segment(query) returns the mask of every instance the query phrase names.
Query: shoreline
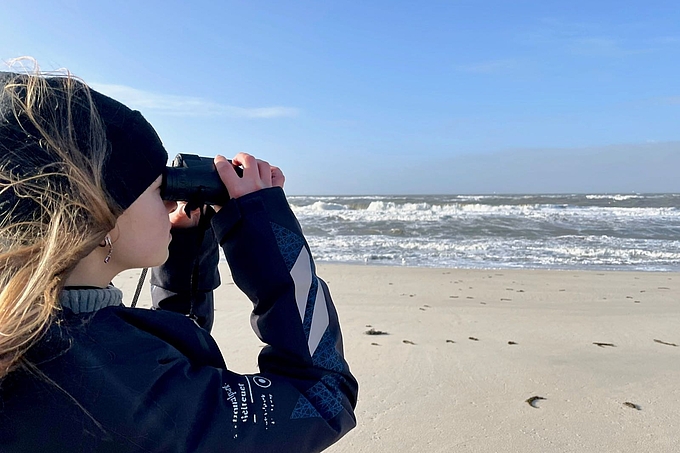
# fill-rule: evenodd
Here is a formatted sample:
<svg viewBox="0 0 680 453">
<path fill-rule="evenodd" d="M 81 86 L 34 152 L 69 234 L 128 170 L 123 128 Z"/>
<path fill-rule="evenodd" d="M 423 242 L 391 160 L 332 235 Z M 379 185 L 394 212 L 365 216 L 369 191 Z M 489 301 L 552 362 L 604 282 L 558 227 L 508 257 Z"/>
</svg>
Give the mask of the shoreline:
<svg viewBox="0 0 680 453">
<path fill-rule="evenodd" d="M 675 273 L 680 274 L 680 268 L 671 270 L 649 269 L 632 269 L 618 268 L 614 269 L 610 268 L 600 268 L 592 266 L 588 268 L 556 268 L 534 267 L 449 267 L 427 266 L 416 266 L 400 264 L 387 264 L 374 262 L 324 261 L 315 259 L 315 263 L 317 267 L 321 265 L 340 266 L 357 266 L 387 268 L 409 268 L 424 269 L 445 270 L 476 271 L 545 271 L 568 272 L 603 272 L 607 273 L 611 272 L 640 273 Z M 219 265 L 227 265 L 226 261 L 221 255 Z"/>
<path fill-rule="evenodd" d="M 588 268 L 555 268 L 533 267 L 448 267 L 426 266 L 415 266 L 399 264 L 391 264 L 351 262 L 333 261 L 319 261 L 315 260 L 315 265 L 348 266 L 358 266 L 388 268 L 412 268 L 442 270 L 477 271 L 533 271 L 578 272 L 602 272 L 651 273 L 675 273 L 680 274 L 680 268 L 675 270 L 643 269 L 630 269 L 618 268 L 616 269 L 592 267 Z"/>
</svg>

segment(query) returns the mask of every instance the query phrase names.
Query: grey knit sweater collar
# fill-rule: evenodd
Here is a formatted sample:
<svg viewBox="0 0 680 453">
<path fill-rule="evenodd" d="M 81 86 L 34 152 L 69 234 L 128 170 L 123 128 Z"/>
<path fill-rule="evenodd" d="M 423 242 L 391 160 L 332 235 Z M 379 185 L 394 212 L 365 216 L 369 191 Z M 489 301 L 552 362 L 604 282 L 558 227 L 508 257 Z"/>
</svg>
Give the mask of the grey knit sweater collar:
<svg viewBox="0 0 680 453">
<path fill-rule="evenodd" d="M 60 302 L 62 306 L 71 310 L 76 314 L 83 313 L 90 313 L 109 306 L 117 306 L 122 305 L 122 297 L 123 295 L 121 290 L 112 286 L 103 289 L 97 288 L 75 289 L 63 289 L 60 295 Z"/>
</svg>

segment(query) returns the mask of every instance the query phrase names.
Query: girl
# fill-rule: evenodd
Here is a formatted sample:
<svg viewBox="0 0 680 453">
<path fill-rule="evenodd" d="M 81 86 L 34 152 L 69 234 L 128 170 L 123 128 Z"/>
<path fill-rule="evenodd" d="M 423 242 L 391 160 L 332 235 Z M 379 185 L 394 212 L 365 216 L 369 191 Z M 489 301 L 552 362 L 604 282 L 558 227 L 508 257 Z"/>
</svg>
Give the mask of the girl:
<svg viewBox="0 0 680 453">
<path fill-rule="evenodd" d="M 209 220 L 216 241 L 203 241 L 203 251 L 184 245 L 198 243 L 190 237 L 201 233 L 175 204 L 163 201 L 160 190 L 167 154 L 159 138 L 141 114 L 91 89 L 73 77 L 0 73 L 0 451 L 101 452 L 307 452 L 323 450 L 354 426 L 357 385 L 344 359 L 338 318 L 325 283 L 316 276 L 309 248 L 283 194 L 284 177 L 279 169 L 241 152 L 232 161 L 244 169 L 241 178 L 221 155 L 215 158 L 216 168 L 232 199 Z M 197 277 L 205 292 L 219 285 L 214 258 L 199 260 L 198 276 L 184 264 L 200 256 L 214 256 L 218 241 L 223 248 L 235 282 L 253 302 L 252 325 L 257 335 L 268 345 L 259 353 L 259 374 L 241 375 L 229 372 L 213 338 L 189 318 L 169 311 L 126 308 L 122 302 L 122 292 L 109 284 L 115 275 L 126 269 L 161 265 L 152 276 L 163 298 Z M 180 238 L 168 254 L 168 247 L 174 235 Z"/>
</svg>

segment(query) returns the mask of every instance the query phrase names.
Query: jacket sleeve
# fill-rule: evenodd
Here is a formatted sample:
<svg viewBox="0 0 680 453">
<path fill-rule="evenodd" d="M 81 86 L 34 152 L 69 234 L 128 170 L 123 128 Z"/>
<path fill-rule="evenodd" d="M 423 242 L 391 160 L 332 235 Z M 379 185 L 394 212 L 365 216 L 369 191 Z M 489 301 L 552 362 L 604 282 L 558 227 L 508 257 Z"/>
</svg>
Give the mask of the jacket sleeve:
<svg viewBox="0 0 680 453">
<path fill-rule="evenodd" d="M 219 286 L 220 279 L 217 267 L 219 255 L 213 231 L 210 225 L 210 220 L 214 214 L 213 208 L 207 207 L 197 228 L 173 229 L 168 260 L 162 265 L 151 269 L 151 295 L 153 308 L 171 311 L 185 315 L 192 319 L 201 327 L 210 332 L 213 324 L 214 314 L 213 290 Z"/>
<path fill-rule="evenodd" d="M 355 425 L 354 409 L 359 388 L 344 358 L 341 333 L 337 314 L 327 286 L 316 274 L 311 254 L 300 227 L 288 204 L 282 188 L 269 188 L 232 200 L 211 220 L 215 234 L 224 251 L 235 283 L 250 299 L 254 305 L 250 321 L 257 336 L 268 345 L 259 354 L 260 378 L 276 382 L 286 382 L 288 406 L 280 409 L 277 429 L 284 436 L 278 451 L 308 451 L 300 447 L 306 444 L 313 451 L 324 448 L 334 442 Z M 253 442 L 257 442 L 258 433 L 253 432 Z M 292 443 L 289 448 L 284 447 L 289 439 Z"/>
</svg>

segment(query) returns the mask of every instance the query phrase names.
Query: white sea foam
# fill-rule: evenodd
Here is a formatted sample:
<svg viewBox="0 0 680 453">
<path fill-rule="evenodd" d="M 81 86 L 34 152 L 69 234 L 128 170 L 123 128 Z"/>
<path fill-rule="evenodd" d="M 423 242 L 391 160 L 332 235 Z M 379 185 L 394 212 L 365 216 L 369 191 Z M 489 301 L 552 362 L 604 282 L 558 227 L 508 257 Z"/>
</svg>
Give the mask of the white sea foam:
<svg viewBox="0 0 680 453">
<path fill-rule="evenodd" d="M 325 202 L 321 201 L 317 201 L 308 207 L 309 210 L 314 211 L 331 211 L 344 210 L 348 208 L 344 205 L 336 203 Z"/>
<path fill-rule="evenodd" d="M 671 207 L 653 208 L 640 207 L 636 208 L 601 207 L 568 207 L 556 205 L 506 205 L 462 204 L 434 205 L 426 203 L 413 203 L 397 204 L 393 202 L 375 201 L 371 202 L 366 209 L 352 209 L 343 204 L 318 201 L 312 204 L 302 207 L 293 207 L 296 215 L 306 217 L 321 217 L 335 215 L 341 210 L 344 219 L 356 221 L 425 221 L 455 218 L 468 218 L 472 216 L 518 217 L 547 219 L 554 218 L 567 218 L 598 221 L 606 219 L 611 221 L 620 218 L 648 218 L 652 219 L 667 218 L 680 219 L 680 210 Z"/>
<path fill-rule="evenodd" d="M 621 201 L 633 199 L 639 199 L 644 197 L 636 194 L 632 195 L 628 195 L 616 194 L 612 195 L 602 194 L 592 194 L 590 195 L 586 195 L 586 198 L 592 200 L 609 199 L 617 201 Z"/>
</svg>

